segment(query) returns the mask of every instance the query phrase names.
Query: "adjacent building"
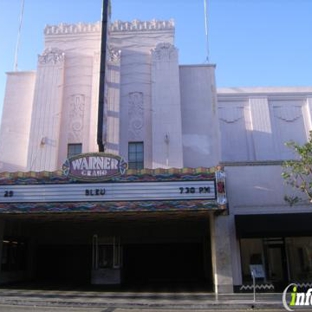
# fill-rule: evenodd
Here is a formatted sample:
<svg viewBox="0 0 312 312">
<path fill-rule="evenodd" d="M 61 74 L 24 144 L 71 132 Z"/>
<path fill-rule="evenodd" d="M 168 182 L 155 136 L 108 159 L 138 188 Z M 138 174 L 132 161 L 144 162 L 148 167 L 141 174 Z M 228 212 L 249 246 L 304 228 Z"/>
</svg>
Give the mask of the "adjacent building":
<svg viewBox="0 0 312 312">
<path fill-rule="evenodd" d="M 131 22 L 113 22 L 109 32 L 103 136 L 106 154 L 97 154 L 96 134 L 98 115 L 99 65 L 101 27 L 99 23 L 49 26 L 45 28 L 45 50 L 39 57 L 36 71 L 8 73 L 0 136 L 0 191 L 4 194 L 0 204 L 1 233 L 2 237 L 0 283 L 24 279 L 67 281 L 98 284 L 179 283 L 204 285 L 218 293 L 246 290 L 251 285 L 251 270 L 257 270 L 258 288 L 279 290 L 290 282 L 309 283 L 312 270 L 312 232 L 309 227 L 312 210 L 309 203 L 291 207 L 283 199 L 288 190 L 281 177 L 282 162 L 295 156 L 283 144 L 290 140 L 306 143 L 311 128 L 312 87 L 282 88 L 239 88 L 217 89 L 215 81 L 215 66 L 210 64 L 179 65 L 178 49 L 174 45 L 174 21 L 135 21 Z"/>
</svg>

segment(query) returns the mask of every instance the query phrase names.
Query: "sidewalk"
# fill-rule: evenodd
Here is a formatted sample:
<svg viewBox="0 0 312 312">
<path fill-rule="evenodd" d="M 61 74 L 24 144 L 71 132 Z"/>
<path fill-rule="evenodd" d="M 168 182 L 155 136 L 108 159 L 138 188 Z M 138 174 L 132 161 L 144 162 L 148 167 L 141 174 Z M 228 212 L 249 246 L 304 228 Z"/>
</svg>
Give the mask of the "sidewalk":
<svg viewBox="0 0 312 312">
<path fill-rule="evenodd" d="M 2 288 L 0 291 L 0 304 L 17 305 L 55 306 L 78 307 L 84 307 L 88 308 L 101 307 L 105 308 L 109 307 L 122 308 L 152 308 L 196 310 L 205 309 L 225 310 L 244 309 L 267 310 L 283 308 L 282 303 L 282 294 L 278 293 L 262 294 L 256 294 L 256 301 L 253 300 L 253 294 L 235 294 L 219 295 L 217 298 L 214 293 L 200 292 L 153 292 L 119 291 L 100 291 L 58 290 L 18 289 Z"/>
</svg>

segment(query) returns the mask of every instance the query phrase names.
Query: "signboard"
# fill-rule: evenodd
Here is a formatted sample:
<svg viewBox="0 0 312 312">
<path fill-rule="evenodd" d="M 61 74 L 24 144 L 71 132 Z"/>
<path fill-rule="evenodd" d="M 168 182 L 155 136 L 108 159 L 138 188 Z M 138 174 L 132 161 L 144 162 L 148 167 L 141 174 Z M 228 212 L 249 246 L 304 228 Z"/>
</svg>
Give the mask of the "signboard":
<svg viewBox="0 0 312 312">
<path fill-rule="evenodd" d="M 256 278 L 265 278 L 265 274 L 264 270 L 263 265 L 258 264 L 256 265 L 251 265 L 249 266 L 250 268 L 251 275 L 253 275 L 255 279 Z"/>
<path fill-rule="evenodd" d="M 116 175 L 120 175 L 124 174 L 127 168 L 127 163 L 124 162 L 123 158 L 115 155 L 102 153 L 89 153 L 85 154 L 80 154 L 72 157 L 66 160 L 62 167 L 63 173 L 68 176 L 77 180 L 92 181 L 107 179 L 111 177 Z"/>
<path fill-rule="evenodd" d="M 122 183 L 90 183 L 68 184 L 28 185 L 0 185 L 0 203 L 58 202 L 105 201 L 129 201 L 152 200 L 192 200 L 196 199 L 217 200 L 217 190 L 215 180 L 207 180 L 205 181 L 183 181 L 161 182 L 144 182 Z"/>
</svg>

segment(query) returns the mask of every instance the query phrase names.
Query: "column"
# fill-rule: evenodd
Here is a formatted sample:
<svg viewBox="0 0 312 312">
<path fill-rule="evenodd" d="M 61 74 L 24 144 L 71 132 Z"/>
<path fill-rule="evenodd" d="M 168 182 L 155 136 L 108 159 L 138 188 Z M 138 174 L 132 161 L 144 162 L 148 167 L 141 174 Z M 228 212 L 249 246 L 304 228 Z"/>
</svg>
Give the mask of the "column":
<svg viewBox="0 0 312 312">
<path fill-rule="evenodd" d="M 29 171 L 53 171 L 59 169 L 58 164 L 58 158 L 62 109 L 63 82 L 64 76 L 64 53 L 56 48 L 47 48 L 41 56 L 39 56 L 32 114 L 28 154 L 28 159 L 27 166 Z"/>
<path fill-rule="evenodd" d="M 216 294 L 233 293 L 233 279 L 232 272 L 231 253 L 229 223 L 229 216 L 219 216 L 213 215 L 210 219 L 211 243 L 212 253 L 212 265 L 213 271 L 214 289 Z"/>
</svg>

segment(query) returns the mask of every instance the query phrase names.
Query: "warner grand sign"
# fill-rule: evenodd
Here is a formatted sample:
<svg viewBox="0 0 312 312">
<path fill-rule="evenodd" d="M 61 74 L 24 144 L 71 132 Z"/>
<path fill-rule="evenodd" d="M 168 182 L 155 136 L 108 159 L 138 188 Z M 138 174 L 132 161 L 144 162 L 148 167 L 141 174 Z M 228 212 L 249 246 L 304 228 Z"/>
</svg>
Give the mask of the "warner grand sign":
<svg viewBox="0 0 312 312">
<path fill-rule="evenodd" d="M 64 174 L 73 178 L 85 180 L 97 180 L 100 178 L 108 178 L 113 176 L 118 175 L 124 174 L 126 169 L 127 169 L 127 165 L 121 157 L 116 155 L 101 153 L 89 153 L 87 154 L 81 154 L 67 159 L 62 168 Z"/>
</svg>

